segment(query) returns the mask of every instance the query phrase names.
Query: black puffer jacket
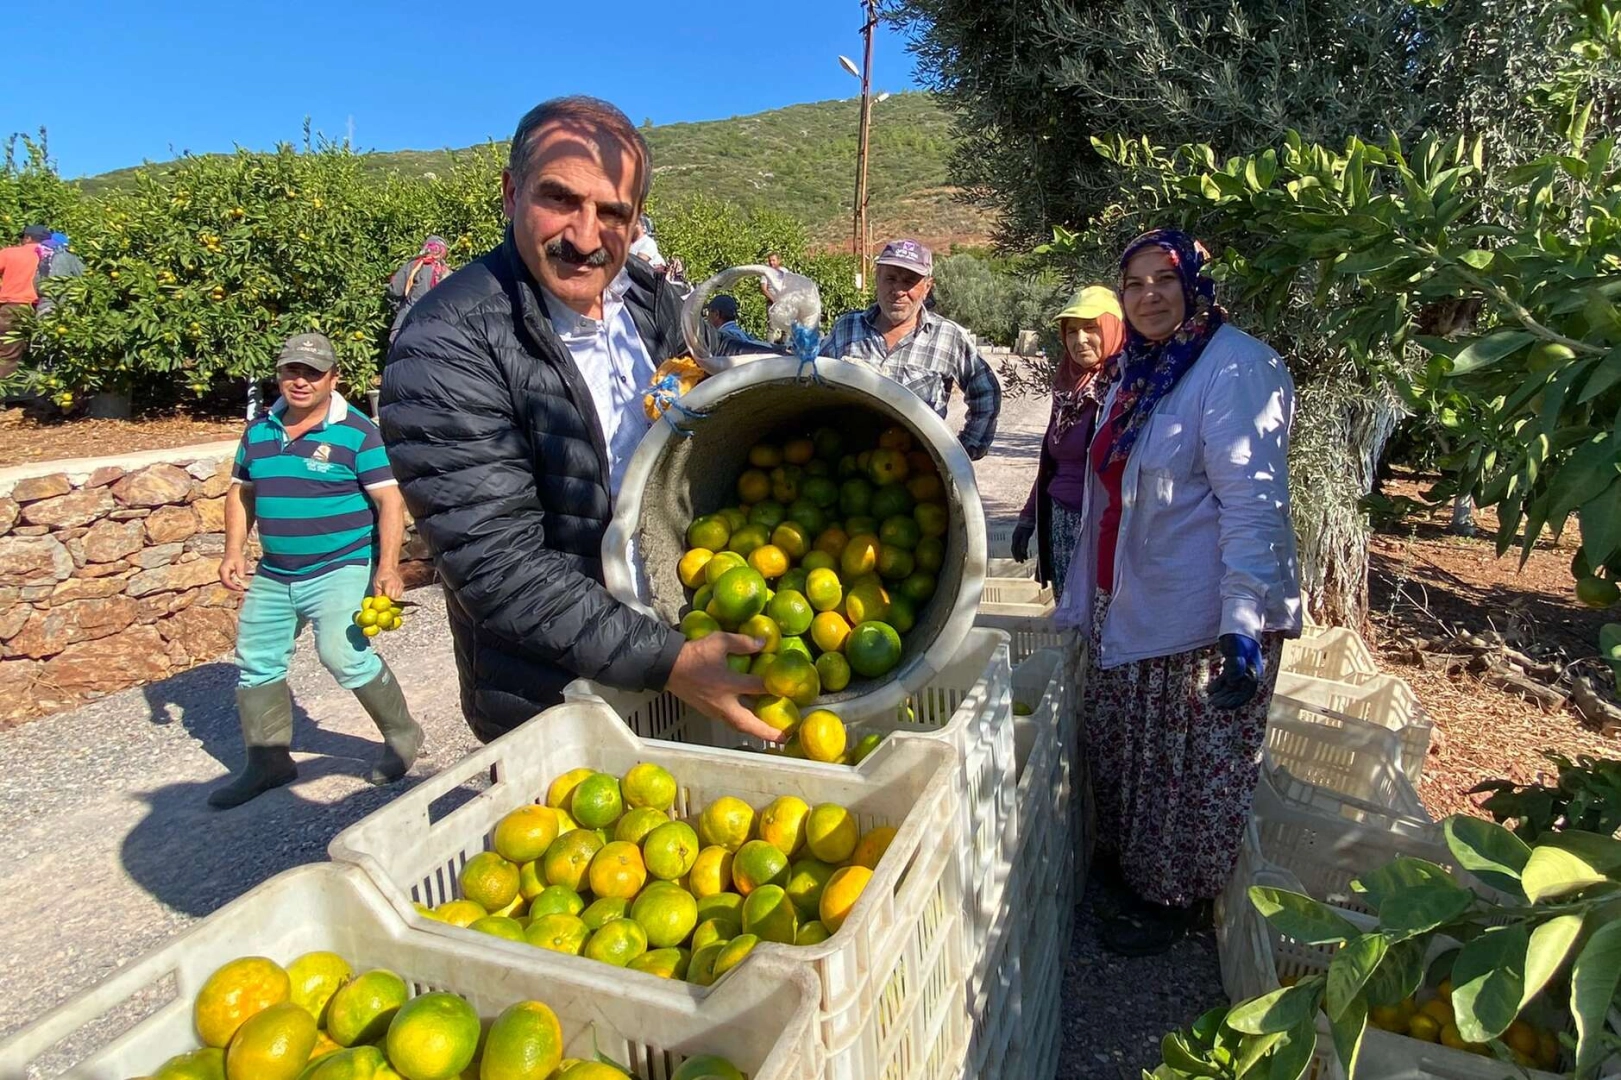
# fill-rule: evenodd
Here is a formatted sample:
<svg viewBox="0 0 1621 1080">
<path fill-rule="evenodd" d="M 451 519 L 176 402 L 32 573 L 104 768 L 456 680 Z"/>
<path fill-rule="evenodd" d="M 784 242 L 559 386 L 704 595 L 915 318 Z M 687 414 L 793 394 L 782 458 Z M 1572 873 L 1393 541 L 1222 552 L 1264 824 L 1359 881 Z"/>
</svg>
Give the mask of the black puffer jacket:
<svg viewBox="0 0 1621 1080">
<path fill-rule="evenodd" d="M 515 248 L 510 233 L 503 245 L 452 275 L 416 304 L 390 351 L 381 394 L 381 428 L 406 502 L 444 582 L 465 714 L 475 734 L 486 742 L 560 701 L 564 685 L 582 675 L 628 691 L 663 688 L 683 641 L 682 634 L 618 602 L 605 590 L 599 551 L 612 513 L 606 445 L 584 378 L 551 326 L 541 294 Z M 635 258 L 628 261 L 632 287 L 624 297 L 655 365 L 681 348 L 679 295 Z"/>
</svg>

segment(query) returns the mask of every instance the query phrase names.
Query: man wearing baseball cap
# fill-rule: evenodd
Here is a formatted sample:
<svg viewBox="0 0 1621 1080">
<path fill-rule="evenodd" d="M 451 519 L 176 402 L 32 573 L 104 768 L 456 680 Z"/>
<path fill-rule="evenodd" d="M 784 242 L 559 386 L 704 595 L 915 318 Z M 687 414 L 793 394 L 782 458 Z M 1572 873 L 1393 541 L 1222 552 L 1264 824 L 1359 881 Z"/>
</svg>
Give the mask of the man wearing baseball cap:
<svg viewBox="0 0 1621 1080">
<path fill-rule="evenodd" d="M 886 245 L 876 262 L 876 304 L 867 310 L 843 315 L 835 323 L 822 348 L 822 355 L 867 364 L 907 388 L 945 418 L 953 385 L 960 387 L 969 410 L 959 441 L 973 461 L 985 456 L 994 438 L 1001 401 L 1000 385 L 986 361 L 981 357 L 961 326 L 925 308 L 932 288 L 932 252 L 915 239 L 899 239 Z"/>
<path fill-rule="evenodd" d="M 404 507 L 378 428 L 335 391 L 337 358 L 332 342 L 319 333 L 290 337 L 277 356 L 277 378 L 282 397 L 265 416 L 250 424 L 238 448 L 226 509 L 226 550 L 218 576 L 227 589 L 246 593 L 240 613 L 236 654 L 239 671 L 237 702 L 246 751 L 245 767 L 229 784 L 211 793 L 208 802 L 219 809 L 237 806 L 297 778 L 291 754 L 292 702 L 286 679 L 296 635 L 305 622 L 313 626 L 317 655 L 341 686 L 353 691 L 384 737 L 385 746 L 369 778 L 378 785 L 403 778 L 420 750 L 423 734 L 411 716 L 397 681 L 353 618 L 369 591 L 398 600 L 405 590 L 398 566 L 404 527 Z M 246 537 L 257 520 L 263 553 L 251 584 L 247 584 Z"/>
<path fill-rule="evenodd" d="M 775 351 L 772 346 L 753 337 L 738 322 L 738 302 L 732 295 L 720 294 L 711 298 L 705 305 L 706 320 L 713 332 L 715 345 L 712 351 L 715 355 L 742 355 Z"/>
</svg>

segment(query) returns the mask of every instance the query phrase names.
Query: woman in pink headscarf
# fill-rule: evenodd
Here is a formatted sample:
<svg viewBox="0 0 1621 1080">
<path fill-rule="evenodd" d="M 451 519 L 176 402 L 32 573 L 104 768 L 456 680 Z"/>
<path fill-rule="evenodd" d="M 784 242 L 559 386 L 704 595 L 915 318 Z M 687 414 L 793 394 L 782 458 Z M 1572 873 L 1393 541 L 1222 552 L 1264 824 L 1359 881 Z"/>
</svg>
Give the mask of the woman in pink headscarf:
<svg viewBox="0 0 1621 1080">
<path fill-rule="evenodd" d="M 430 235 L 424 243 L 418 256 L 405 264 L 391 277 L 388 286 L 388 296 L 397 309 L 389 336 L 390 344 L 399 332 L 409 312 L 416 302 L 452 272 L 446 261 L 448 249 L 445 241 L 437 235 Z"/>
</svg>

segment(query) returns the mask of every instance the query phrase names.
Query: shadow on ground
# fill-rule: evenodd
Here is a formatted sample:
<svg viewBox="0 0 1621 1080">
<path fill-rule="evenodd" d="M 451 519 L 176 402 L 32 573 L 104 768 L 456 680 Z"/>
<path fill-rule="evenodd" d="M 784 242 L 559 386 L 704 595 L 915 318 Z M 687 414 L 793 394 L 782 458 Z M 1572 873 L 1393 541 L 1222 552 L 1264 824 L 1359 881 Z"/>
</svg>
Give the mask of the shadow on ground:
<svg viewBox="0 0 1621 1080">
<path fill-rule="evenodd" d="M 339 831 L 389 802 L 416 781 L 414 777 L 385 788 L 362 787 L 332 801 L 306 797 L 300 791 L 316 786 L 332 791 L 331 776 L 364 776 L 379 748 L 377 741 L 320 728 L 298 704 L 295 696 L 293 750 L 301 756 L 298 781 L 229 811 L 215 811 L 206 804 L 207 795 L 224 779 L 172 783 L 138 795 L 148 812 L 126 837 L 121 848 L 123 866 L 133 880 L 172 909 L 194 916 L 203 916 L 285 869 L 326 858 L 326 846 Z M 152 724 L 180 723 L 210 756 L 232 771 L 240 767 L 243 753 L 234 700 L 236 667 L 214 662 L 144 688 Z"/>
</svg>

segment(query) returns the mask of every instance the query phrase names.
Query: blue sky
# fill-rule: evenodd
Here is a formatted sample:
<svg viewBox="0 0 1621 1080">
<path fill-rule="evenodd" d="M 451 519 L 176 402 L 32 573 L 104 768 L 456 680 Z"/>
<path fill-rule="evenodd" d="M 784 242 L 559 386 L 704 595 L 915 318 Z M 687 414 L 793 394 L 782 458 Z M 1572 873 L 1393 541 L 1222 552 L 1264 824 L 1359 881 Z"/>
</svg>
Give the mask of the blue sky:
<svg viewBox="0 0 1621 1080">
<path fill-rule="evenodd" d="M 251 0 L 81 0 L 67 5 L 21 1 L 6 12 L 6 37 L 12 44 L 13 77 L 0 80 L 0 135 L 47 127 L 51 152 L 64 176 L 87 175 L 189 152 L 229 151 L 235 144 L 258 150 L 299 138 L 306 115 L 318 130 L 341 139 L 351 121 L 358 149 L 434 149 L 507 137 L 526 108 L 553 95 L 580 92 L 608 98 L 640 124 L 716 119 L 797 103 L 856 95 L 859 84 L 837 65 L 840 52 L 860 62 L 862 9 L 857 0 L 704 4 L 626 0 L 500 4 L 359 0 L 287 0 L 273 5 Z M 896 91 L 914 88 L 914 67 L 901 36 L 881 27 L 875 47 L 874 89 Z"/>
</svg>

